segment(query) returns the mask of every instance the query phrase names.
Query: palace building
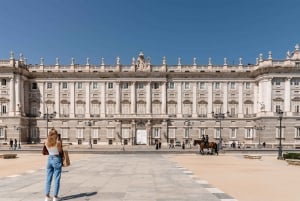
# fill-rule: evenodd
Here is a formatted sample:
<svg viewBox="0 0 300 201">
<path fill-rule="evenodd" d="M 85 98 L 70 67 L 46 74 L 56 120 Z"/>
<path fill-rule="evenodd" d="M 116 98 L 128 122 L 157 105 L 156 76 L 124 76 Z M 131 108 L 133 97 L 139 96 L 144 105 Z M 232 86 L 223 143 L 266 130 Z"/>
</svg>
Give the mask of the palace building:
<svg viewBox="0 0 300 201">
<path fill-rule="evenodd" d="M 190 65 L 181 64 L 180 57 L 177 64 L 171 65 L 167 64 L 167 59 L 163 57 L 161 65 L 153 65 L 149 57 L 145 57 L 142 52 L 128 65 L 122 64 L 118 56 L 115 65 L 106 65 L 104 59 L 97 65 L 91 65 L 88 57 L 85 64 L 76 64 L 72 57 L 70 65 L 61 65 L 57 57 L 54 65 L 45 65 L 43 57 L 38 65 L 27 64 L 22 54 L 17 60 L 11 51 L 9 59 L 0 60 L 0 102 L 1 106 L 0 117 L 0 143 L 6 143 L 11 139 L 16 139 L 22 143 L 40 143 L 46 138 L 48 129 L 55 127 L 61 135 L 64 142 L 79 145 L 114 145 L 118 144 L 133 145 L 145 144 L 150 145 L 160 142 L 164 145 L 177 142 L 189 144 L 205 135 L 209 136 L 210 141 L 221 142 L 223 146 L 229 147 L 234 143 L 242 144 L 248 147 L 258 147 L 264 142 L 270 147 L 276 147 L 281 140 L 283 147 L 300 148 L 300 54 L 299 45 L 296 45 L 294 51 L 287 52 L 284 60 L 274 60 L 270 51 L 265 59 L 261 53 L 254 64 L 243 65 L 241 57 L 238 64 L 233 66 L 228 64 L 225 57 L 223 65 L 213 65 L 210 57 L 206 65 L 198 64 L 195 57 Z M 278 120 L 281 114 L 283 119 Z"/>
</svg>

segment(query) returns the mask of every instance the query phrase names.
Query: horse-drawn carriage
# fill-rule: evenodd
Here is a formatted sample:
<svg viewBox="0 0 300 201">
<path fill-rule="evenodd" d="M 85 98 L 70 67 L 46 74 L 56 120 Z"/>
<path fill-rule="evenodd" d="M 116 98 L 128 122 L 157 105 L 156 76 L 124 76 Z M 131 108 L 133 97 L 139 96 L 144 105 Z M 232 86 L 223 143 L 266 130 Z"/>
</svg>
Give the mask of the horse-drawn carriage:
<svg viewBox="0 0 300 201">
<path fill-rule="evenodd" d="M 210 154 L 214 154 L 215 152 L 218 156 L 218 144 L 215 142 L 206 142 L 202 139 L 198 140 L 194 140 L 193 146 L 194 144 L 194 146 L 199 145 L 199 150 L 200 154 L 206 154 L 204 153 Z M 205 151 L 206 150 L 208 151 Z"/>
</svg>

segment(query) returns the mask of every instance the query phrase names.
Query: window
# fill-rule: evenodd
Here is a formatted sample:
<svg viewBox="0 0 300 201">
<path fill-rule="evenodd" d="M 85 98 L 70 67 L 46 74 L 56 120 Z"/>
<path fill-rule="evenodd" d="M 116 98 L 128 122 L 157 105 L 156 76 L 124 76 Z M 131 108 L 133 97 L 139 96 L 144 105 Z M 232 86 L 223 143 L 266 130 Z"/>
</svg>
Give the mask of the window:
<svg viewBox="0 0 300 201">
<path fill-rule="evenodd" d="M 92 87 L 93 85 L 93 89 L 97 89 L 98 87 L 98 83 L 97 82 L 93 82 Z"/>
<path fill-rule="evenodd" d="M 114 83 L 110 82 L 108 84 L 108 89 L 113 89 L 113 84 Z"/>
<path fill-rule="evenodd" d="M 114 138 L 114 128 L 108 128 L 107 131 L 107 138 Z"/>
<path fill-rule="evenodd" d="M 160 138 L 160 128 L 154 128 L 152 129 L 153 133 L 153 138 Z"/>
<path fill-rule="evenodd" d="M 91 137 L 94 139 L 98 139 L 99 137 L 99 129 L 97 128 L 93 128 L 92 131 Z"/>
<path fill-rule="evenodd" d="M 235 139 L 236 137 L 236 130 L 238 129 L 234 128 L 231 128 L 230 137 L 231 139 Z"/>
<path fill-rule="evenodd" d="M 130 104 L 131 106 L 130 102 L 126 101 L 125 103 L 125 100 L 122 104 L 121 111 L 122 114 L 129 114 L 130 112 Z"/>
<path fill-rule="evenodd" d="M 276 127 L 276 138 L 279 139 L 280 137 L 280 127 Z M 284 138 L 284 127 L 281 127 L 281 138 Z"/>
<path fill-rule="evenodd" d="M 1 105 L 1 115 L 4 114 L 8 113 L 7 112 L 7 105 L 3 104 L 5 105 Z"/>
<path fill-rule="evenodd" d="M 158 82 L 154 82 L 152 86 L 154 90 L 155 89 L 159 89 L 159 83 Z"/>
<path fill-rule="evenodd" d="M 31 89 L 36 90 L 37 88 L 37 83 L 34 82 L 33 84 L 32 82 Z"/>
<path fill-rule="evenodd" d="M 82 86 L 82 82 L 78 82 L 77 85 L 77 89 L 82 89 L 83 85 Z"/>
<path fill-rule="evenodd" d="M 6 82 L 7 84 L 6 79 L 2 79 L 1 82 L 1 86 L 6 86 Z"/>
<path fill-rule="evenodd" d="M 157 101 L 156 101 L 152 104 L 153 108 L 153 114 L 160 114 L 161 112 L 161 103 Z"/>
<path fill-rule="evenodd" d="M 184 89 L 190 89 L 190 83 L 189 82 L 185 82 L 184 85 Z"/>
<path fill-rule="evenodd" d="M 63 117 L 68 117 L 69 115 L 69 104 L 67 103 L 62 103 L 61 105 L 62 109 L 62 113 Z"/>
<path fill-rule="evenodd" d="M 185 131 L 184 138 L 190 138 L 190 128 L 188 127 L 184 129 L 186 130 Z"/>
<path fill-rule="evenodd" d="M 91 106 L 91 114 L 94 115 L 100 115 L 100 104 L 98 103 L 92 103 Z"/>
<path fill-rule="evenodd" d="M 67 82 L 63 82 L 62 85 L 62 89 L 67 89 L 68 87 L 68 83 Z"/>
<path fill-rule="evenodd" d="M 39 128 L 35 127 L 33 127 L 32 129 L 31 127 L 30 137 L 33 139 L 37 139 L 39 135 Z"/>
<path fill-rule="evenodd" d="M 172 128 L 169 128 L 168 133 L 168 138 L 173 139 L 177 138 L 176 137 L 175 133 L 176 129 Z"/>
<path fill-rule="evenodd" d="M 138 90 L 139 89 L 143 89 L 144 87 L 144 83 L 142 82 L 138 82 L 137 85 Z"/>
<path fill-rule="evenodd" d="M 220 89 L 220 82 L 215 82 L 214 85 L 215 90 L 216 89 Z"/>
<path fill-rule="evenodd" d="M 174 89 L 175 87 L 175 86 L 174 82 L 168 82 L 167 87 L 170 89 Z"/>
<path fill-rule="evenodd" d="M 200 128 L 199 131 L 199 138 L 203 138 L 201 137 L 206 135 L 206 129 L 204 128 Z"/>
<path fill-rule="evenodd" d="M 52 82 L 47 82 L 47 89 L 52 89 Z"/>
<path fill-rule="evenodd" d="M 300 112 L 299 107 L 299 105 L 295 105 L 295 112 L 298 113 Z"/>
<path fill-rule="evenodd" d="M 137 105 L 137 113 L 140 114 L 145 114 L 146 112 L 146 103 L 144 102 L 138 102 Z"/>
<path fill-rule="evenodd" d="M 83 133 L 84 129 L 82 128 L 77 128 L 77 138 L 79 139 L 83 139 L 83 138 L 84 134 L 83 136 L 84 131 Z"/>
<path fill-rule="evenodd" d="M 0 127 L 0 138 L 5 138 L 5 132 L 4 128 Z"/>
<path fill-rule="evenodd" d="M 245 84 L 245 88 L 248 89 L 250 89 L 250 82 L 246 82 Z"/>
<path fill-rule="evenodd" d="M 168 114 L 171 115 L 176 115 L 176 103 L 168 103 Z"/>
<path fill-rule="evenodd" d="M 275 108 L 275 112 L 279 112 L 281 109 L 280 110 L 280 105 L 276 105 Z"/>
<path fill-rule="evenodd" d="M 201 117 L 206 117 L 207 115 L 207 104 L 201 103 L 198 105 L 198 115 Z"/>
<path fill-rule="evenodd" d="M 295 128 L 296 130 L 295 138 L 300 138 L 300 127 L 297 127 Z"/>
<path fill-rule="evenodd" d="M 230 89 L 235 89 L 236 87 L 236 86 L 235 82 L 230 82 Z"/>
<path fill-rule="evenodd" d="M 275 79 L 273 83 L 274 85 L 279 86 L 281 85 L 281 80 L 279 79 Z"/>
<path fill-rule="evenodd" d="M 198 88 L 201 89 L 205 89 L 205 82 L 199 82 L 198 84 Z"/>
<path fill-rule="evenodd" d="M 122 138 L 128 139 L 129 137 L 130 139 L 130 128 L 122 128 Z"/>
<path fill-rule="evenodd" d="M 124 83 L 122 83 L 121 88 L 126 89 L 128 89 L 129 84 L 126 82 Z"/>
<path fill-rule="evenodd" d="M 76 111 L 77 115 L 82 116 L 84 115 L 85 109 L 84 111 L 85 105 L 83 102 L 80 102 L 76 104 Z"/>
<path fill-rule="evenodd" d="M 215 139 L 220 139 L 221 131 L 221 129 L 219 128 L 215 128 Z"/>
<path fill-rule="evenodd" d="M 295 79 L 294 81 L 294 85 L 297 86 L 299 86 L 299 80 Z"/>
<path fill-rule="evenodd" d="M 68 128 L 61 128 L 61 138 L 64 139 L 68 139 Z"/>
<path fill-rule="evenodd" d="M 183 103 L 183 114 L 187 115 L 191 115 L 192 113 L 192 103 L 190 102 L 187 102 Z"/>
<path fill-rule="evenodd" d="M 109 102 L 111 103 L 107 103 L 107 114 L 111 115 L 115 114 L 115 103 Z"/>
<path fill-rule="evenodd" d="M 245 131 L 245 138 L 249 139 L 253 138 L 253 128 L 246 128 Z"/>
</svg>

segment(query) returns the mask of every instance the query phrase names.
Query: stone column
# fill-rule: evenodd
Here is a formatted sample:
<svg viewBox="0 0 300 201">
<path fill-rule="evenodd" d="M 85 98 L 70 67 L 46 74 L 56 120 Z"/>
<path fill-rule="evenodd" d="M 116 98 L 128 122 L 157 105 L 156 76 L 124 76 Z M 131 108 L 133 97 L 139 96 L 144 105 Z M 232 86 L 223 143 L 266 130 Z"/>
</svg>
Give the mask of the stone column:
<svg viewBox="0 0 300 201">
<path fill-rule="evenodd" d="M 238 116 L 239 118 L 243 118 L 243 84 L 241 81 L 238 86 Z"/>
<path fill-rule="evenodd" d="M 16 114 L 17 116 L 21 115 L 20 106 L 21 108 L 21 103 L 20 94 L 21 96 L 20 92 L 21 94 L 20 89 L 20 84 L 21 80 L 20 75 L 16 75 L 16 82 L 15 86 L 16 98 L 16 104 L 15 108 Z M 31 86 L 32 85 L 28 86 L 31 87 Z"/>
<path fill-rule="evenodd" d="M 162 110 L 161 114 L 166 114 L 166 110 L 167 98 L 166 86 L 166 82 L 163 82 L 162 85 L 162 103 L 161 107 L 162 105 Z"/>
<path fill-rule="evenodd" d="M 60 117 L 60 82 L 54 83 L 55 85 L 54 84 L 55 90 L 55 112 L 57 113 L 57 117 Z"/>
<path fill-rule="evenodd" d="M 14 116 L 15 114 L 15 97 L 16 99 L 15 94 L 15 80 L 13 76 L 11 79 L 10 77 L 10 90 L 9 94 L 10 92 L 9 97 L 10 100 L 9 105 L 9 116 Z"/>
<path fill-rule="evenodd" d="M 254 83 L 253 86 L 253 103 L 254 101 L 253 106 L 253 112 L 254 114 L 258 113 L 258 105 L 257 103 L 259 102 L 258 97 L 258 87 L 257 83 Z"/>
<path fill-rule="evenodd" d="M 266 111 L 268 112 L 272 112 L 272 107 L 271 103 L 272 97 L 272 78 L 268 78 L 267 80 L 264 80 L 263 89 L 263 96 L 265 104 Z"/>
<path fill-rule="evenodd" d="M 228 84 L 229 83 L 225 82 L 223 84 L 223 113 L 227 113 L 228 109 Z"/>
<path fill-rule="evenodd" d="M 86 82 L 86 86 L 85 95 L 86 93 L 85 100 L 85 105 L 86 103 L 85 107 L 86 105 L 85 112 L 85 117 L 88 118 L 90 117 L 90 82 Z"/>
<path fill-rule="evenodd" d="M 177 82 L 177 117 L 180 117 L 178 118 L 182 117 L 182 82 Z"/>
<path fill-rule="evenodd" d="M 151 114 L 151 106 L 152 102 L 151 97 L 151 82 L 149 81 L 146 86 L 146 114 Z"/>
<path fill-rule="evenodd" d="M 135 114 L 136 112 L 136 82 L 133 81 L 131 84 L 131 114 Z"/>
<path fill-rule="evenodd" d="M 193 96 L 192 111 L 192 117 L 196 118 L 197 116 L 197 82 L 194 82 L 193 85 Z"/>
<path fill-rule="evenodd" d="M 285 83 L 284 96 L 284 106 L 283 111 L 289 113 L 287 112 L 291 112 L 291 103 L 290 105 L 291 101 L 291 83 L 290 85 L 291 78 L 289 77 L 285 79 Z"/>
<path fill-rule="evenodd" d="M 116 82 L 116 90 L 115 88 L 116 92 L 116 111 L 115 109 L 116 112 L 115 113 L 119 115 L 120 113 L 120 82 Z"/>
<path fill-rule="evenodd" d="M 106 115 L 106 96 L 105 98 L 106 94 L 106 84 L 107 83 L 103 82 L 100 87 L 101 89 L 101 109 L 100 107 L 101 113 L 100 115 L 103 119 Z"/>
<path fill-rule="evenodd" d="M 45 84 L 47 84 L 47 82 L 42 82 L 38 83 L 38 85 L 40 87 L 38 87 L 40 91 L 40 99 L 41 97 L 40 106 L 40 111 L 42 115 L 45 114 L 44 106 L 45 104 L 45 95 L 44 91 L 45 87 Z"/>
<path fill-rule="evenodd" d="M 213 91 L 212 86 L 212 82 L 208 82 L 207 85 L 207 86 L 208 102 L 207 100 L 208 104 L 207 108 L 208 118 L 212 118 L 212 114 L 211 112 L 213 111 L 212 102 L 213 104 L 212 93 L 212 89 Z"/>
<path fill-rule="evenodd" d="M 75 116 L 75 82 L 71 83 L 69 83 L 70 85 L 70 118 L 74 118 Z"/>
</svg>

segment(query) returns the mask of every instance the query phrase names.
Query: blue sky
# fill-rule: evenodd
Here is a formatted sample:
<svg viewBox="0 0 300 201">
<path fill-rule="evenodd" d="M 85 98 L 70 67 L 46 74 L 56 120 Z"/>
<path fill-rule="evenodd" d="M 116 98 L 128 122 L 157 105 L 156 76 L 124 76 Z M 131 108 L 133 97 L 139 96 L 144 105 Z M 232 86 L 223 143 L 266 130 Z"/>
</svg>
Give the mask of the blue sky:
<svg viewBox="0 0 300 201">
<path fill-rule="evenodd" d="M 5 59 L 9 57 L 9 52 L 14 50 L 16 58 L 22 52 L 31 64 L 39 63 L 41 57 L 45 58 L 45 64 L 55 64 L 55 58 L 59 56 L 61 64 L 70 64 L 72 56 L 76 63 L 85 64 L 87 56 L 92 64 L 100 64 L 102 56 L 107 64 L 115 64 L 115 57 L 120 56 L 122 64 L 130 64 L 132 57 L 137 57 L 138 53 L 142 50 L 145 55 L 151 57 L 152 64 L 161 64 L 163 55 L 167 57 L 167 64 L 177 64 L 177 58 L 181 57 L 182 64 L 192 64 L 195 56 L 198 64 L 207 64 L 210 56 L 213 64 L 223 64 L 223 58 L 227 57 L 228 64 L 237 64 L 239 57 L 243 57 L 243 64 L 255 63 L 255 59 L 261 52 L 266 59 L 268 51 L 272 51 L 274 59 L 284 59 L 287 50 L 294 50 L 295 43 L 300 43 L 300 0 L 294 0 L 145 0 L 53 0 L 49 1 L 29 0 L 24 1 L 14 0 L 1 0 L 0 5 L 1 10 L 0 15 L 0 58 Z"/>
</svg>

